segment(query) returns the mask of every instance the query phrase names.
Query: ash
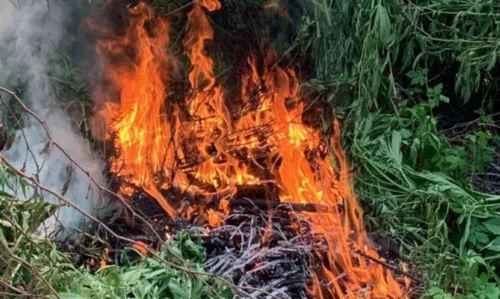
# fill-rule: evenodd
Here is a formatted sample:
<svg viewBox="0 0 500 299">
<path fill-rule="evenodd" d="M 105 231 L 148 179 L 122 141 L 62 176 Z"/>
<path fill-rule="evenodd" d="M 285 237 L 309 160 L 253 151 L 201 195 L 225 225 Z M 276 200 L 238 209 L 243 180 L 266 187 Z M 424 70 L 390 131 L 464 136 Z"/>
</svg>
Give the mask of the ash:
<svg viewBox="0 0 500 299">
<path fill-rule="evenodd" d="M 311 283 L 311 265 L 316 264 L 314 252 L 318 252 L 319 248 L 324 246 L 312 235 L 310 223 L 285 206 L 281 206 L 273 210 L 265 212 L 259 209 L 237 208 L 226 219 L 225 225 L 211 230 L 205 241 L 207 256 L 205 263 L 205 270 L 231 280 L 240 287 L 250 287 L 254 289 L 239 289 L 238 291 L 243 298 L 308 298 L 306 287 Z"/>
</svg>

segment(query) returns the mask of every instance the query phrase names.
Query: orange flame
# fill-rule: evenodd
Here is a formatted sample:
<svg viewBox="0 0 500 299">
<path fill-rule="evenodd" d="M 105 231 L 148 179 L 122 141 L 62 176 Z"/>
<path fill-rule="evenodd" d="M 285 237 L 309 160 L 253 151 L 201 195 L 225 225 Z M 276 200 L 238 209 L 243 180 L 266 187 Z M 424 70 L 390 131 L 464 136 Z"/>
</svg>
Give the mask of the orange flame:
<svg viewBox="0 0 500 299">
<path fill-rule="evenodd" d="M 284 7 L 278 2 L 274 0 L 272 0 L 265 4 L 264 3 L 264 8 L 269 10 L 272 9 L 277 11 L 280 16 L 290 23 L 292 23 L 293 22 L 291 17 L 287 9 Z"/>
<path fill-rule="evenodd" d="M 139 252 L 144 256 L 147 256 L 149 252 L 148 253 L 147 246 L 147 245 L 140 241 L 138 241 L 132 244 L 132 248 L 136 249 Z"/>
<path fill-rule="evenodd" d="M 325 291 L 321 286 L 320 279 L 328 279 L 327 293 L 340 298 L 402 298 L 401 288 L 389 271 L 354 252 L 361 252 L 366 256 L 378 258 L 377 252 L 368 247 L 362 223 L 362 212 L 351 190 L 347 163 L 341 147 L 340 124 L 334 119 L 334 132 L 330 137 L 318 129 L 305 124 L 302 116 L 307 108 L 307 101 L 299 96 L 299 78 L 292 68 L 284 69 L 276 65 L 278 58 L 272 50 L 262 57 L 249 55 L 247 70 L 241 74 L 241 105 L 235 112 L 227 109 L 224 91 L 213 72 L 214 62 L 206 52 L 206 44 L 213 40 L 214 32 L 204 10 L 214 11 L 222 8 L 218 0 L 197 0 L 188 15 L 186 36 L 183 42 L 185 52 L 191 63 L 189 81 L 192 91 L 185 99 L 185 110 L 168 100 L 169 74 L 165 72 L 175 59 L 167 53 L 169 24 L 166 20 L 154 20 L 153 30 L 146 30 L 152 22 L 150 9 L 144 2 L 131 9 L 129 25 L 124 35 L 105 38 L 98 43 L 98 50 L 106 77 L 114 88 L 109 89 L 109 84 L 95 90 L 97 104 L 93 123 L 106 125 L 104 138 L 113 141 L 117 154 L 110 159 L 111 170 L 125 182 L 120 191 L 124 194 L 131 194 L 136 187 L 147 192 L 172 216 L 179 215 L 178 203 L 167 201 L 161 191 L 171 187 L 179 188 L 191 194 L 211 197 L 219 195 L 221 212 L 227 212 L 228 203 L 242 185 L 262 185 L 266 181 L 273 181 L 278 188 L 280 201 L 291 203 L 313 203 L 329 206 L 328 214 L 304 213 L 313 225 L 314 232 L 323 236 L 329 247 L 329 253 L 322 255 L 323 269 L 314 275 L 311 294 L 322 299 Z M 217 226 L 223 224 L 218 211 L 206 209 L 208 225 Z M 187 213 L 193 213 L 196 209 L 190 208 Z"/>
</svg>

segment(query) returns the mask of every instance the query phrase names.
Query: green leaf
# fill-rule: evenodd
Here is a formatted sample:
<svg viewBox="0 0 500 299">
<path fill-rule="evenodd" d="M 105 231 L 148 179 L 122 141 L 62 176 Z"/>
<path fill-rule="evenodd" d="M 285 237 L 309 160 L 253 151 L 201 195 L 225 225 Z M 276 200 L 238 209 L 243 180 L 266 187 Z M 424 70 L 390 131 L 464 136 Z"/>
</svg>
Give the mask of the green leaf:
<svg viewBox="0 0 500 299">
<path fill-rule="evenodd" d="M 436 85 L 433 89 L 434 95 L 439 95 L 443 92 L 442 91 L 443 84 L 440 84 Z"/>
<path fill-rule="evenodd" d="M 500 217 L 496 217 L 482 223 L 483 226 L 487 228 L 490 232 L 496 235 L 500 235 Z"/>
<path fill-rule="evenodd" d="M 59 296 L 63 299 L 85 299 L 85 298 L 78 294 L 72 293 L 60 293 Z"/>
<path fill-rule="evenodd" d="M 402 137 L 400 132 L 398 131 L 392 131 L 391 153 L 395 161 L 399 164 L 401 164 L 402 160 L 401 145 L 402 141 Z"/>
<path fill-rule="evenodd" d="M 489 299 L 495 299 L 500 298 L 500 288 L 495 284 L 491 283 L 487 283 L 487 284 L 484 290 L 484 295 Z"/>
<path fill-rule="evenodd" d="M 172 293 L 174 294 L 174 298 L 177 298 L 190 299 L 189 293 L 188 293 L 179 285 L 180 279 L 173 279 L 168 282 L 168 285 Z"/>
<path fill-rule="evenodd" d="M 466 219 L 465 228 L 464 232 L 460 241 L 459 248 L 459 252 L 460 256 L 463 256 L 464 254 L 465 246 L 469 238 L 471 223 L 471 216 L 469 215 L 467 215 Z"/>
<path fill-rule="evenodd" d="M 0 248 L 2 253 L 5 252 L 9 252 L 9 244 L 7 238 L 5 236 L 4 232 L 0 227 Z"/>
<path fill-rule="evenodd" d="M 450 101 L 451 100 L 447 97 L 443 95 L 440 95 L 440 101 L 444 103 L 449 103 Z"/>
<path fill-rule="evenodd" d="M 160 275 L 168 272 L 168 270 L 166 269 L 161 269 L 154 271 L 148 274 L 144 275 L 143 279 L 148 280 L 155 277 L 160 276 Z"/>
<path fill-rule="evenodd" d="M 478 245 L 482 246 L 486 245 L 489 241 L 489 239 L 488 235 L 482 232 L 475 232 L 476 241 Z"/>
<path fill-rule="evenodd" d="M 415 167 L 417 163 L 418 155 L 421 144 L 420 139 L 416 138 L 413 141 L 413 142 L 410 149 L 410 155 L 412 162 L 412 166 Z"/>
<path fill-rule="evenodd" d="M 439 287 L 435 286 L 433 287 L 432 287 L 425 292 L 424 296 L 435 298 L 446 298 L 442 296 L 446 295 L 445 294 L 444 290 Z"/>
<path fill-rule="evenodd" d="M 449 169 L 454 170 L 460 168 L 460 167 L 463 163 L 463 159 L 459 157 L 451 155 L 447 155 L 446 157 L 445 155 L 445 160 L 448 164 L 449 162 Z"/>
<path fill-rule="evenodd" d="M 380 4 L 378 4 L 376 9 L 375 18 L 375 28 L 378 32 L 378 36 L 380 41 L 385 44 L 387 44 L 390 42 L 389 38 L 391 34 L 391 24 L 389 16 L 385 7 Z"/>
<path fill-rule="evenodd" d="M 497 56 L 496 51 L 492 51 L 490 55 L 490 60 L 486 68 L 487 71 L 491 71 L 495 66 L 497 61 Z"/>
<path fill-rule="evenodd" d="M 500 237 L 496 237 L 493 241 L 491 241 L 488 245 L 483 248 L 485 249 L 491 250 L 493 251 L 500 252 Z"/>
<path fill-rule="evenodd" d="M 415 54 L 414 51 L 414 45 L 413 41 L 409 41 L 405 49 L 402 61 L 403 61 L 403 69 L 407 68 L 410 65 Z"/>
<path fill-rule="evenodd" d="M 417 75 L 417 73 L 413 70 L 408 72 L 407 72 L 406 76 L 411 79 L 415 78 Z"/>
<path fill-rule="evenodd" d="M 136 270 L 129 271 L 125 273 L 122 275 L 122 279 L 125 281 L 131 282 L 138 281 L 144 273 L 147 270 L 145 269 L 134 269 Z"/>
<path fill-rule="evenodd" d="M 9 228 L 13 228 L 12 224 L 9 222 L 5 220 L 1 219 L 0 220 L 0 226 L 3 226 Z"/>
</svg>

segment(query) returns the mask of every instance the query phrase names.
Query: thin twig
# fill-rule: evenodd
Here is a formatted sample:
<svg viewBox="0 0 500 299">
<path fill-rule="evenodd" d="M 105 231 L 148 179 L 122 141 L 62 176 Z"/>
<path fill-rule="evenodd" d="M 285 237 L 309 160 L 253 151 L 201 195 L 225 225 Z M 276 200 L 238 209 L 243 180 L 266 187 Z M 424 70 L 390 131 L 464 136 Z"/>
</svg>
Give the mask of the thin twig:
<svg viewBox="0 0 500 299">
<path fill-rule="evenodd" d="M 165 16 L 169 16 L 181 11 L 182 10 L 194 4 L 195 1 L 192 1 L 188 3 L 179 7 L 178 8 L 171 11 L 166 14 Z"/>
<path fill-rule="evenodd" d="M 460 128 L 467 127 L 481 121 L 481 117 L 476 119 L 468 122 L 457 124 L 449 128 L 441 130 L 441 131 L 438 133 L 443 134 L 447 132 L 455 130 Z M 494 113 L 487 116 L 492 117 L 500 115 L 500 112 L 498 112 Z"/>
<path fill-rule="evenodd" d="M 15 260 L 27 267 L 37 276 L 38 276 L 40 280 L 44 285 L 56 298 L 61 299 L 63 299 L 53 287 L 38 271 L 33 265 L 21 258 L 11 253 L 11 257 Z"/>
<path fill-rule="evenodd" d="M 424 284 L 424 281 L 406 272 L 390 265 L 379 259 L 373 257 L 367 254 L 362 252 L 359 250 L 352 250 L 353 252 L 366 258 L 378 264 L 395 272 L 402 275 L 406 276 L 419 283 Z"/>
<path fill-rule="evenodd" d="M 43 296 L 32 294 L 25 291 L 21 289 L 17 288 L 13 286 L 7 282 L 0 278 L 0 285 L 3 285 L 4 287 L 9 289 L 17 293 L 18 294 L 7 294 L 10 296 L 25 296 L 28 298 L 43 298 Z M 4 293 L 0 293 L 1 296 Z"/>
</svg>

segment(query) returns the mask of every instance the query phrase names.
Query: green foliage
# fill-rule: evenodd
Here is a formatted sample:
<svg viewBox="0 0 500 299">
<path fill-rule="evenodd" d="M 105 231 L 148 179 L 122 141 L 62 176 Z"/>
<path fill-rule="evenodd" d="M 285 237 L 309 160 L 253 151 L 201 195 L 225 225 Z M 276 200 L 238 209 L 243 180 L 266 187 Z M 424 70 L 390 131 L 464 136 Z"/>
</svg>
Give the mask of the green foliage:
<svg viewBox="0 0 500 299">
<path fill-rule="evenodd" d="M 473 154 L 474 159 L 473 160 L 474 164 L 473 165 L 474 169 L 480 172 L 484 172 L 486 164 L 493 161 L 494 153 L 496 152 L 496 148 L 489 145 L 491 136 L 489 136 L 487 132 L 483 131 L 479 131 L 469 134 L 465 137 L 469 140 L 468 145 L 469 149 Z"/>
<path fill-rule="evenodd" d="M 385 0 L 355 0 L 344 10 L 349 21 L 345 53 L 344 69 L 341 75 L 327 76 L 328 80 L 311 81 L 335 107 L 339 116 L 345 115 L 344 142 L 352 164 L 357 169 L 356 190 L 365 212 L 366 222 L 370 230 L 392 238 L 400 244 L 401 253 L 422 270 L 424 278 L 429 284 L 425 298 L 497 298 L 499 281 L 494 271 L 498 266 L 500 240 L 496 224 L 500 216 L 500 196 L 481 193 L 471 185 L 471 174 L 484 171 L 487 164 L 492 162 L 498 150 L 498 134 L 484 126 L 472 126 L 455 138 L 449 138 L 438 131 L 440 119 L 437 111 L 451 109 L 472 100 L 482 103 L 478 120 L 473 123 L 494 124 L 488 108 L 500 88 L 498 74 L 500 30 L 500 6 L 493 1 L 443 0 L 417 0 L 407 1 Z M 337 89 L 324 86 L 351 86 L 351 100 L 347 106 Z"/>
<path fill-rule="evenodd" d="M 299 35 L 300 44 L 303 49 L 307 49 L 314 61 L 316 76 L 318 80 L 332 80 L 332 77 L 342 74 L 347 54 L 346 52 L 349 45 L 346 41 L 347 39 L 347 31 L 346 31 L 348 3 L 344 1 L 330 0 L 322 1 L 310 1 L 309 8 L 310 14 L 303 17 L 302 23 L 303 29 Z"/>
<path fill-rule="evenodd" d="M 414 85 L 423 86 L 425 85 L 427 81 L 427 77 L 428 71 L 427 69 L 415 69 L 417 70 L 413 70 L 407 73 L 407 75 L 411 80 L 411 84 Z"/>
<path fill-rule="evenodd" d="M 146 258 L 138 262 L 132 262 L 120 267 L 114 265 L 102 268 L 94 275 L 78 269 L 69 285 L 60 285 L 57 289 L 64 298 L 84 299 L 91 298 L 149 298 L 153 299 L 160 298 L 235 298 L 230 288 L 219 285 L 212 276 L 200 274 L 195 276 L 182 271 L 165 265 L 164 261 L 154 258 Z M 202 264 L 204 252 L 204 248 L 192 241 L 188 232 L 181 232 L 177 237 L 178 241 L 167 243 L 159 253 L 160 258 L 179 265 L 188 264 L 193 271 L 204 273 Z"/>
<path fill-rule="evenodd" d="M 49 267 L 56 263 L 65 263 L 58 256 L 55 246 L 46 239 L 40 238 L 34 235 L 41 224 L 56 211 L 57 206 L 33 199 L 28 201 L 21 202 L 16 199 L 13 190 L 25 194 L 29 187 L 25 181 L 21 180 L 5 165 L 0 164 L 0 184 L 2 191 L 0 191 L 0 279 L 5 283 L 15 286 L 22 286 L 27 290 L 46 289 L 41 278 L 45 275 L 57 275 L 58 269 L 54 268 L 51 274 Z M 31 268 L 35 263 L 41 266 L 35 271 Z"/>
<path fill-rule="evenodd" d="M 352 143 L 350 152 L 355 166 L 359 167 L 359 176 L 357 180 L 357 190 L 366 212 L 367 222 L 371 230 L 376 230 L 397 240 L 403 252 L 424 271 L 426 278 L 445 288 L 458 284 L 460 292 L 467 294 L 476 292 L 479 287 L 479 281 L 468 282 L 465 278 L 474 277 L 462 272 L 464 260 L 470 263 L 468 255 L 478 252 L 473 259 L 484 258 L 477 274 L 490 279 L 496 279 L 493 272 L 500 248 L 500 216 L 500 196 L 484 194 L 472 189 L 467 173 L 482 171 L 496 149 L 488 145 L 488 136 L 481 130 L 469 133 L 467 146 L 455 146 L 437 131 L 437 119 L 432 115 L 433 107 L 449 102 L 441 93 L 441 87 L 437 85 L 428 89 L 425 100 L 416 105 L 409 105 L 407 101 L 401 101 L 397 107 L 398 114 L 380 111 L 367 113 L 352 131 L 348 130 L 344 132 Z M 463 298 L 484 298 L 479 296 Z"/>
<path fill-rule="evenodd" d="M 454 298 L 463 299 L 495 299 L 500 297 L 500 289 L 497 284 L 489 282 L 489 276 L 483 273 L 479 276 L 475 276 L 469 277 L 469 289 L 473 290 L 469 294 L 463 295 L 454 294 L 447 292 L 438 286 L 431 287 L 427 290 L 423 296 L 423 298 L 442 299 L 450 299 Z M 463 273 L 465 278 L 467 273 Z"/>
<path fill-rule="evenodd" d="M 0 245 L 0 284 L 23 290 L 28 294 L 55 297 L 47 285 L 51 286 L 62 298 L 82 299 L 119 298 L 199 298 L 236 298 L 230 288 L 214 277 L 205 273 L 203 268 L 204 248 L 191 238 L 191 234 L 187 230 L 178 234 L 175 242 L 167 242 L 158 254 L 159 257 L 145 257 L 138 261 L 130 261 L 121 266 L 114 265 L 103 267 L 95 273 L 90 273 L 83 267 L 77 267 L 72 264 L 69 255 L 58 250 L 56 244 L 46 238 L 34 234 L 42 223 L 57 210 L 57 206 L 32 199 L 28 201 L 18 201 L 12 190 L 25 193 L 29 187 L 26 181 L 19 178 L 5 165 L 0 164 Z M 3 298 L 14 298 L 19 295 L 14 292 L 3 294 Z M 123 251 L 123 259 L 127 260 L 127 252 Z"/>
</svg>

